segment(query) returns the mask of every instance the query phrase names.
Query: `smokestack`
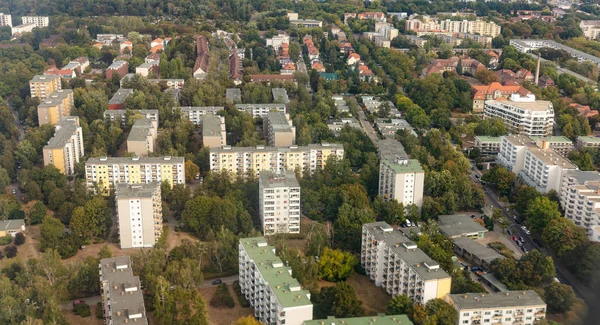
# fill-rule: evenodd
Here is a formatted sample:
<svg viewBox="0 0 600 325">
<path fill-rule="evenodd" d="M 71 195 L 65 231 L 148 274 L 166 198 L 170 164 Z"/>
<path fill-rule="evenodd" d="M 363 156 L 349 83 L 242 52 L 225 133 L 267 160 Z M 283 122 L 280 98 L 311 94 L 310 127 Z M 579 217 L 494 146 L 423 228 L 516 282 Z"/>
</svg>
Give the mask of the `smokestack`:
<svg viewBox="0 0 600 325">
<path fill-rule="evenodd" d="M 541 61 L 541 57 L 539 53 L 538 54 L 537 65 L 536 69 L 535 82 L 536 87 L 538 85 L 540 70 Z"/>
</svg>

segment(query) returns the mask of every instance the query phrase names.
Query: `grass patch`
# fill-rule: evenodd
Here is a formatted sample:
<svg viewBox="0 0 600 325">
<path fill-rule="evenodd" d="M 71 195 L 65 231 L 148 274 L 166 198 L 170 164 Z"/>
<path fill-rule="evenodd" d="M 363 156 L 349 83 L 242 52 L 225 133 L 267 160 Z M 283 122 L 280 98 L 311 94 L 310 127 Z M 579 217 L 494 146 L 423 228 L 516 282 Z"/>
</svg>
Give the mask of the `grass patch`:
<svg viewBox="0 0 600 325">
<path fill-rule="evenodd" d="M 0 237 L 0 246 L 7 245 L 11 243 L 13 239 L 12 235 L 5 235 L 7 236 Z"/>
<path fill-rule="evenodd" d="M 225 283 L 221 283 L 217 288 L 217 290 L 213 296 L 210 302 L 211 306 L 216 307 L 224 307 L 233 308 L 235 307 L 235 303 Z"/>
<path fill-rule="evenodd" d="M 73 312 L 77 315 L 81 317 L 89 317 L 91 314 L 90 307 L 88 304 L 82 303 L 84 304 L 78 304 L 74 306 L 73 307 Z"/>
<path fill-rule="evenodd" d="M 250 307 L 250 305 L 245 296 L 241 291 L 241 288 L 238 280 L 237 280 L 233 282 L 233 288 L 238 298 L 240 305 L 245 308 Z"/>
<path fill-rule="evenodd" d="M 103 309 L 102 302 L 98 302 L 96 306 L 95 315 L 97 319 L 103 319 Z"/>
<path fill-rule="evenodd" d="M 514 258 L 514 251 L 511 250 L 506 247 L 507 246 L 502 243 L 498 242 L 494 242 L 488 244 L 489 247 L 495 250 L 500 254 L 506 257 L 513 258 Z"/>
</svg>

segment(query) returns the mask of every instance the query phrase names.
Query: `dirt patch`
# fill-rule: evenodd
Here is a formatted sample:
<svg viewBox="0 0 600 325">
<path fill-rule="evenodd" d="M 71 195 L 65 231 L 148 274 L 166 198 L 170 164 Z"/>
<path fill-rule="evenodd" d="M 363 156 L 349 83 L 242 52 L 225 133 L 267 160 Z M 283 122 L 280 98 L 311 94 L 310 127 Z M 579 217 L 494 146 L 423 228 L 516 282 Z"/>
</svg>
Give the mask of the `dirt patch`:
<svg viewBox="0 0 600 325">
<path fill-rule="evenodd" d="M 192 236 L 191 235 L 181 231 L 177 232 L 169 226 L 169 231 L 167 237 L 167 250 L 170 250 L 169 251 L 175 247 L 181 245 L 183 240 L 187 239 L 191 241 L 198 241 L 198 239 Z"/>
<path fill-rule="evenodd" d="M 475 240 L 483 245 L 487 245 L 488 243 L 499 242 L 505 245 L 506 247 L 514 252 L 514 258 L 518 260 L 522 257 L 522 253 L 520 249 L 506 234 L 502 234 L 496 231 L 492 231 L 485 233 L 484 238 Z"/>
<path fill-rule="evenodd" d="M 27 260 L 39 257 L 40 245 L 40 240 L 41 236 L 39 226 L 37 225 L 35 226 L 31 226 L 27 227 L 24 234 L 26 239 L 24 244 L 18 247 L 17 257 L 23 260 Z"/>
<path fill-rule="evenodd" d="M 208 324 L 221 325 L 228 325 L 233 323 L 242 317 L 249 315 L 253 315 L 253 312 L 251 308 L 242 308 L 239 303 L 239 302 L 235 293 L 230 285 L 227 286 L 236 303 L 235 308 L 226 308 L 228 307 L 217 308 L 210 305 L 210 301 L 216 291 L 217 287 L 203 288 L 198 290 L 203 296 L 206 302 L 207 311 L 208 317 Z"/>
<path fill-rule="evenodd" d="M 113 257 L 128 255 L 133 255 L 142 250 L 142 248 L 120 249 L 119 245 L 114 243 L 105 242 L 103 243 L 86 245 L 84 250 L 79 250 L 75 256 L 63 260 L 63 263 L 67 265 L 76 263 L 85 259 L 88 257 L 98 257 L 100 251 L 102 247 L 107 246 Z"/>
<path fill-rule="evenodd" d="M 362 303 L 367 315 L 376 315 L 379 313 L 385 313 L 385 310 L 392 297 L 382 288 L 378 287 L 365 275 L 361 275 L 357 273 L 354 273 L 345 281 L 352 286 L 358 298 Z"/>
<path fill-rule="evenodd" d="M 88 317 L 83 318 L 79 316 L 74 314 L 71 310 L 63 310 L 62 312 L 65 316 L 69 324 L 78 324 L 97 325 L 101 325 L 103 324 L 102 319 L 97 319 L 95 316 L 95 310 L 97 306 L 93 305 L 94 306 L 90 306 L 91 315 Z"/>
</svg>

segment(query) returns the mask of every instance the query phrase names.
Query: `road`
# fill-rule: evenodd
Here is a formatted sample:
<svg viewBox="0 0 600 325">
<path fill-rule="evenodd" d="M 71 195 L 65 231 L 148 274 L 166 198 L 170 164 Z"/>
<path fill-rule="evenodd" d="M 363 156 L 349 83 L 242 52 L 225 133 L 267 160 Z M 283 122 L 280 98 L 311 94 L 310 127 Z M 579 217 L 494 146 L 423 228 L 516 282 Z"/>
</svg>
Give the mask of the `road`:
<svg viewBox="0 0 600 325">
<path fill-rule="evenodd" d="M 231 284 L 239 278 L 238 275 L 232 275 L 234 276 L 223 277 L 219 278 L 221 279 L 223 283 Z M 212 281 L 216 280 L 214 279 L 207 279 L 209 280 L 205 280 L 202 285 L 199 286 L 199 288 L 205 288 L 212 287 Z"/>
<path fill-rule="evenodd" d="M 376 131 L 374 129 L 370 122 L 368 121 L 364 112 L 362 108 L 358 110 L 359 120 L 361 124 L 363 129 L 367 134 L 373 143 L 376 145 L 378 140 L 378 136 Z"/>
<path fill-rule="evenodd" d="M 25 133 L 24 127 L 20 122 L 17 112 L 13 109 L 11 103 L 8 103 L 14 118 L 16 128 L 19 133 L 17 139 L 19 143 L 24 139 Z M 6 193 L 8 193 L 16 195 L 18 200 L 22 203 L 23 196 L 19 189 L 19 185 L 16 181 L 10 185 L 6 189 Z M 20 167 L 17 171 L 17 179 L 20 172 Z M 18 164 L 20 162 L 15 162 Z"/>
<path fill-rule="evenodd" d="M 300 56 L 297 62 L 298 73 L 299 72 L 308 74 L 307 68 L 306 65 L 303 60 L 302 56 Z"/>
</svg>

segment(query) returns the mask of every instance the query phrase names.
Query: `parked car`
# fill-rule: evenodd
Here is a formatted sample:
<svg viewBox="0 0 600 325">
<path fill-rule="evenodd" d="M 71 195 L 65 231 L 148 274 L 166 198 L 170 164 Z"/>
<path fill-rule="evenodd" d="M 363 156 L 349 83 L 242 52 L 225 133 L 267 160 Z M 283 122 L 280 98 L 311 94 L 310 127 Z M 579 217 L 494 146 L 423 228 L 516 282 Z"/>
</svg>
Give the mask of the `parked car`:
<svg viewBox="0 0 600 325">
<path fill-rule="evenodd" d="M 79 305 L 81 304 L 85 304 L 85 301 L 83 300 L 74 300 L 72 304 L 73 304 L 73 306 Z"/>
<path fill-rule="evenodd" d="M 14 194 L 16 194 L 17 193 L 15 189 L 12 189 L 11 193 Z"/>
<path fill-rule="evenodd" d="M 532 234 L 531 233 L 527 228 L 526 226 L 521 226 L 521 227 L 526 234 L 528 235 Z"/>
<path fill-rule="evenodd" d="M 518 240 L 518 237 L 516 236 L 512 236 L 512 240 L 515 242 L 519 241 Z"/>
<path fill-rule="evenodd" d="M 522 236 L 518 238 L 520 242 L 524 243 L 524 239 Z"/>
<path fill-rule="evenodd" d="M 510 235 L 513 235 L 513 232 L 509 229 L 507 229 L 507 233 Z"/>
<path fill-rule="evenodd" d="M 524 254 L 527 254 L 528 252 L 528 250 L 523 246 L 520 247 Z"/>
<path fill-rule="evenodd" d="M 516 242 L 519 247 L 523 247 L 523 243 L 519 241 Z"/>
<path fill-rule="evenodd" d="M 217 279 L 213 281 L 212 280 L 212 285 L 218 285 L 222 283 L 222 280 L 221 279 Z"/>
</svg>

